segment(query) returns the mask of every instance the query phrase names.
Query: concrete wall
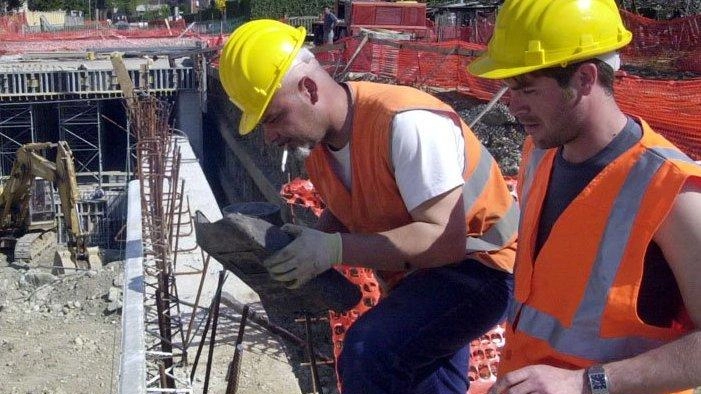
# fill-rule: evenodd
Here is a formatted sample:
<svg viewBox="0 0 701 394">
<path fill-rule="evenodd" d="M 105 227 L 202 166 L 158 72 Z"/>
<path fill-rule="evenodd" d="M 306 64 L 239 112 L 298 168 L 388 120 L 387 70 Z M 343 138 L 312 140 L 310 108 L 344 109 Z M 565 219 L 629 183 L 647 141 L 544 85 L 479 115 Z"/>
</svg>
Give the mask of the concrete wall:
<svg viewBox="0 0 701 394">
<path fill-rule="evenodd" d="M 200 92 L 193 90 L 183 90 L 178 93 L 177 114 L 177 128 L 182 131 L 187 135 L 191 146 L 197 158 L 202 158 L 204 153 L 203 148 L 202 109 Z"/>
</svg>

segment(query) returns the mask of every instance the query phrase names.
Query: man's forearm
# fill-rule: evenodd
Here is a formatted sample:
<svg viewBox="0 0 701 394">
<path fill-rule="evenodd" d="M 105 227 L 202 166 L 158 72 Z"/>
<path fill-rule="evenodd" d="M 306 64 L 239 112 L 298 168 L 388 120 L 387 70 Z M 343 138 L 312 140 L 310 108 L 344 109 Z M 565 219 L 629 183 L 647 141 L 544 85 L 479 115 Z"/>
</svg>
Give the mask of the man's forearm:
<svg viewBox="0 0 701 394">
<path fill-rule="evenodd" d="M 610 394 L 639 393 L 666 393 L 701 386 L 701 331 L 697 330 L 675 341 L 632 358 L 606 364 L 604 368 L 609 378 Z"/>
<path fill-rule="evenodd" d="M 383 233 L 361 234 L 342 234 L 343 246 L 343 261 L 347 264 L 383 270 L 406 270 L 418 268 L 426 268 L 444 265 L 461 260 L 465 253 L 465 238 L 464 233 L 446 231 L 445 227 L 440 225 L 422 222 L 415 222 Z"/>
</svg>

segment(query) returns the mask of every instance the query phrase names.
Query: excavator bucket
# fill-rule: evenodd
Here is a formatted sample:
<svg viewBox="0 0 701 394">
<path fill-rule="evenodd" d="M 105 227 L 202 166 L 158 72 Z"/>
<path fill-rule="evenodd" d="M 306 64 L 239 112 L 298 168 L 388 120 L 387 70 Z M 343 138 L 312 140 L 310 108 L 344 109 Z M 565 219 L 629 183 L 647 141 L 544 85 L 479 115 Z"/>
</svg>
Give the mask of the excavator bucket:
<svg viewBox="0 0 701 394">
<path fill-rule="evenodd" d="M 66 269 L 84 269 L 99 270 L 102 266 L 102 260 L 101 260 L 98 247 L 87 247 L 85 255 L 75 256 L 70 250 L 62 249 L 58 249 L 54 255 L 53 270 L 53 274 L 64 274 Z"/>
<path fill-rule="evenodd" d="M 71 257 L 71 253 L 67 250 L 57 249 L 56 253 L 55 251 L 53 266 L 55 267 L 52 272 L 53 274 L 57 275 L 64 274 L 65 272 L 64 268 L 69 268 L 67 269 L 76 268 L 82 268 L 77 265 L 75 261 Z"/>
<path fill-rule="evenodd" d="M 90 269 L 97 270 L 102 267 L 102 262 L 99 251 L 99 247 L 87 247 L 87 262 Z"/>
</svg>

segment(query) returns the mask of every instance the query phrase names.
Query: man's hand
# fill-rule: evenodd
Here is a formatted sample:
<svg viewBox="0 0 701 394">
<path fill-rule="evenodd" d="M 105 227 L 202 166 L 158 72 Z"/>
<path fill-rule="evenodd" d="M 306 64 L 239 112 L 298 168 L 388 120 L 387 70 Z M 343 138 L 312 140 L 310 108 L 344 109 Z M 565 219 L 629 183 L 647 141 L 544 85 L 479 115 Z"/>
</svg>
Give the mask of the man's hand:
<svg viewBox="0 0 701 394">
<path fill-rule="evenodd" d="M 288 288 L 297 288 L 316 276 L 329 269 L 334 265 L 340 263 L 342 259 L 342 243 L 340 233 L 326 233 L 306 227 L 289 224 L 285 224 L 282 229 L 296 238 L 295 240 L 272 256 L 266 259 L 262 263 L 274 279 L 285 283 Z"/>
<path fill-rule="evenodd" d="M 523 393 L 556 394 L 588 394 L 589 390 L 585 385 L 584 374 L 584 370 L 568 370 L 545 365 L 533 365 L 516 370 L 500 377 L 490 390 L 488 394 L 519 394 Z"/>
</svg>

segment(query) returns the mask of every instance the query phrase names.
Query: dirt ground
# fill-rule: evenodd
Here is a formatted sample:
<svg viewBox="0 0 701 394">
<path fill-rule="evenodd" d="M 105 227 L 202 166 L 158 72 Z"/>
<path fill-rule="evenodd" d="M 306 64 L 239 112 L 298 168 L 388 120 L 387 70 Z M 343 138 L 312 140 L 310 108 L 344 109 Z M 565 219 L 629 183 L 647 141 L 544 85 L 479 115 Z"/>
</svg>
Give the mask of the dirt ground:
<svg viewBox="0 0 701 394">
<path fill-rule="evenodd" d="M 7 256 L 0 253 L 0 394 L 110 394 L 118 392 L 121 331 L 121 290 L 123 283 L 123 262 L 118 260 L 108 263 L 99 271 L 68 272 L 63 275 L 52 275 L 50 268 L 34 268 L 8 261 Z M 264 296 L 268 316 L 275 328 L 282 328 L 292 335 L 279 336 L 250 317 L 245 329 L 238 390 L 239 394 L 287 394 L 312 392 L 311 374 L 305 349 L 293 340 L 306 338 L 304 324 L 293 320 L 302 316 L 289 309 L 290 301 L 270 292 Z M 233 356 L 241 315 L 229 299 L 222 300 L 209 382 L 209 393 L 224 393 L 227 386 L 226 373 Z M 318 322 L 311 326 L 312 336 L 318 352 L 331 355 L 328 323 Z M 202 392 L 208 360 L 209 341 L 208 337 L 199 360 L 193 386 L 196 392 Z M 336 392 L 333 366 L 320 365 L 318 369 L 324 394 Z M 201 330 L 189 351 L 190 367 L 194 361 L 201 334 Z M 50 267 L 50 257 L 36 264 Z M 294 372 L 270 377 L 271 371 Z M 260 306 L 252 305 L 252 309 L 265 316 Z"/>
<path fill-rule="evenodd" d="M 59 276 L 52 275 L 50 269 L 37 268 L 29 269 L 8 262 L 5 254 L 0 254 L 0 380 L 0 394 L 26 394 L 111 393 L 116 392 L 116 372 L 118 367 L 121 324 L 119 312 L 108 310 L 117 305 L 110 302 L 110 297 L 117 299 L 121 288 L 121 263 L 117 261 L 107 264 L 101 271 L 78 271 Z"/>
</svg>

